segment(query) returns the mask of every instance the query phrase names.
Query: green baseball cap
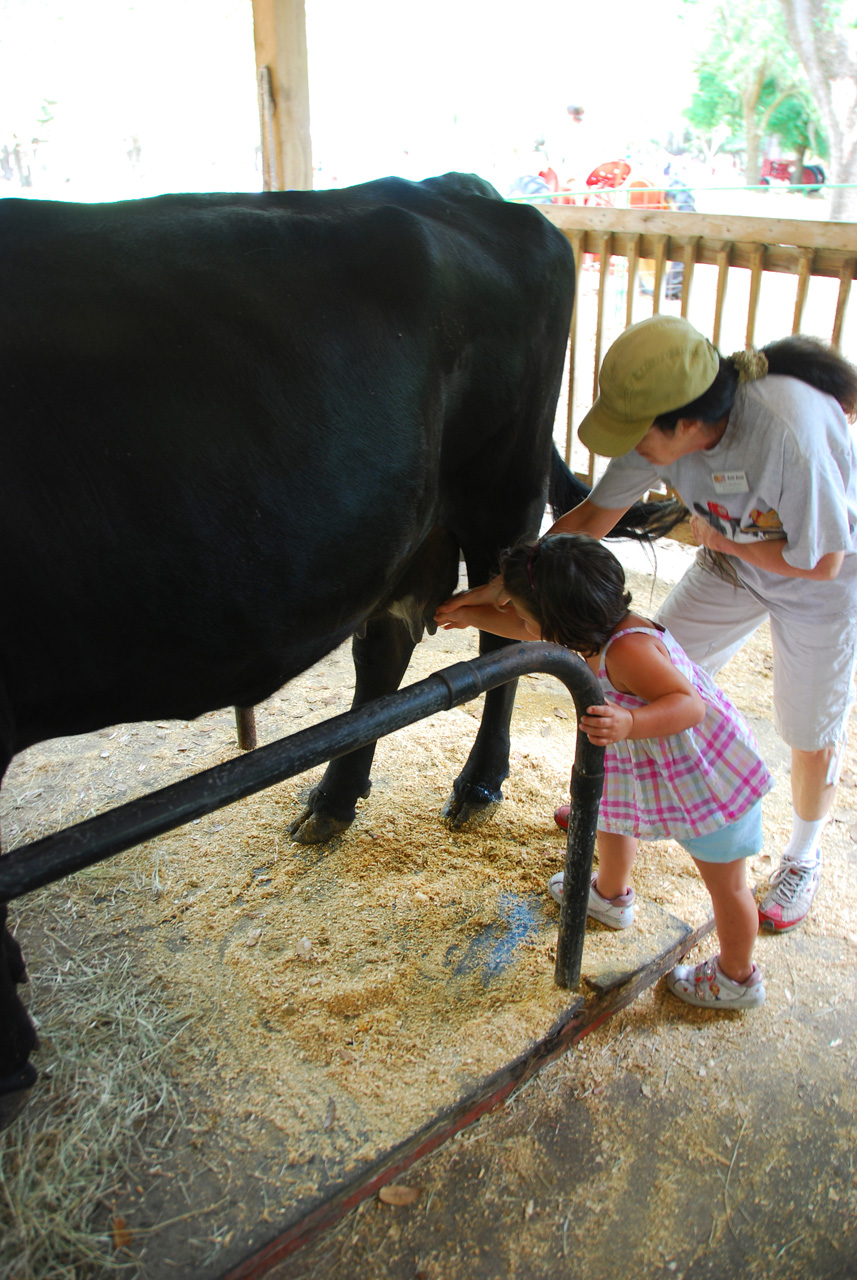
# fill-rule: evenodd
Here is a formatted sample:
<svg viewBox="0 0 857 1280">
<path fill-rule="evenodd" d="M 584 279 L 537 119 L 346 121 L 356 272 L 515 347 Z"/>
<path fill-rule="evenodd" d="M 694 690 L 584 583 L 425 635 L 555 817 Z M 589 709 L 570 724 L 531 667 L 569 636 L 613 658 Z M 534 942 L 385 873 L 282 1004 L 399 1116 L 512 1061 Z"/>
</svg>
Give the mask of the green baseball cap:
<svg viewBox="0 0 857 1280">
<path fill-rule="evenodd" d="M 623 455 L 635 448 L 658 416 L 691 403 L 712 385 L 719 370 L 720 358 L 716 348 L 682 317 L 656 315 L 628 327 L 610 347 L 603 361 L 599 375 L 600 394 L 580 425 L 578 435 L 583 444 L 593 452 L 610 457 Z"/>
</svg>

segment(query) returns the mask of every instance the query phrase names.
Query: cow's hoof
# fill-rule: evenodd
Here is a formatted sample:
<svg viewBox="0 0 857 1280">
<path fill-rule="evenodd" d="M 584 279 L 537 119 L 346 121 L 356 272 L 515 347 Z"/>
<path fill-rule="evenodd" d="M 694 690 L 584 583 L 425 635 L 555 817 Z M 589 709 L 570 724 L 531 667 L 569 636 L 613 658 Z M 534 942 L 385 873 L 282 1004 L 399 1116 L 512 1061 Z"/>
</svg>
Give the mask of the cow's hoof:
<svg viewBox="0 0 857 1280">
<path fill-rule="evenodd" d="M 442 817 L 455 828 L 480 825 L 492 816 L 503 800 L 502 792 L 489 790 L 468 784 L 452 792 L 442 811 Z"/>
<path fill-rule="evenodd" d="M 18 1072 L 0 1079 L 0 1130 L 7 1128 L 20 1112 L 28 1100 L 31 1089 L 38 1077 L 38 1072 L 28 1061 Z"/>
<path fill-rule="evenodd" d="M 324 843 L 345 831 L 350 827 L 352 820 L 339 819 L 322 812 L 315 812 L 310 808 L 306 808 L 288 828 L 293 842 L 308 845 Z"/>
</svg>

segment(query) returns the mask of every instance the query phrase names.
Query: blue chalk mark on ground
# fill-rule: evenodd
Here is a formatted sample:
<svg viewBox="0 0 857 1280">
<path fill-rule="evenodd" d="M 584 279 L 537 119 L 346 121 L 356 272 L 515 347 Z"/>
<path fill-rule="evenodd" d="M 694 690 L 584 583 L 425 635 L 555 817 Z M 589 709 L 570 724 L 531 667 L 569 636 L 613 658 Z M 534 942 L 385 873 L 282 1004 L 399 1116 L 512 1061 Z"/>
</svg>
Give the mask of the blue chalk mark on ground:
<svg viewBox="0 0 857 1280">
<path fill-rule="evenodd" d="M 523 897 L 510 893 L 502 893 L 497 900 L 498 918 L 486 927 L 462 949 L 460 943 L 453 944 L 447 951 L 445 960 L 452 968 L 455 975 L 465 976 L 481 970 L 482 985 L 486 985 L 510 965 L 515 947 L 537 933 L 544 920 L 540 899 L 533 895 Z"/>
</svg>

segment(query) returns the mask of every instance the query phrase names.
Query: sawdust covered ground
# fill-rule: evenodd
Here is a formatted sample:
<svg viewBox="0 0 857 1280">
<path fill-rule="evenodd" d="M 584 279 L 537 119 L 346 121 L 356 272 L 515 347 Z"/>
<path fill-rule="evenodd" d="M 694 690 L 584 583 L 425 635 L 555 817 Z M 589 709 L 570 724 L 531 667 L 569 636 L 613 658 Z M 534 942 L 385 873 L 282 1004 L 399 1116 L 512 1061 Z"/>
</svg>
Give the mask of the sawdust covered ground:
<svg viewBox="0 0 857 1280">
<path fill-rule="evenodd" d="M 131 951 L 138 967 L 161 984 L 166 1002 L 193 1010 L 194 1036 L 177 1049 L 181 1076 L 191 1081 L 217 1134 L 217 1158 L 244 1159 L 248 1132 L 261 1151 L 277 1141 L 280 1203 L 297 1202 L 409 1134 L 547 1032 L 575 998 L 553 984 L 558 909 L 545 892 L 546 880 L 563 865 L 565 840 L 551 820 L 552 808 L 566 796 L 576 733 L 573 703 L 559 681 L 539 675 L 522 679 L 512 738 L 512 773 L 501 810 L 471 831 L 453 832 L 437 818 L 477 730 L 482 699 L 399 732 L 378 744 L 371 793 L 348 834 L 321 848 L 294 846 L 285 831 L 321 770 L 288 782 L 178 830 L 76 878 L 70 912 L 78 929 L 107 927 L 115 945 Z M 16 760 L 6 792 L 14 810 L 4 827 L 15 842 L 52 822 L 63 795 L 68 823 L 113 800 L 235 755 L 234 730 L 229 713 L 217 713 L 191 725 L 121 726 L 77 743 L 51 743 Z M 256 711 L 261 743 L 348 709 L 353 675 L 347 647 Z M 706 918 L 705 897 L 689 860 L 674 847 L 650 846 L 640 865 L 640 890 L 693 924 Z M 419 648 L 407 681 L 477 652 L 471 635 L 446 633 Z M 583 968 L 622 946 L 623 939 L 595 927 Z"/>
<path fill-rule="evenodd" d="M 824 837 L 825 878 L 809 923 L 789 937 L 760 936 L 757 952 L 768 985 L 768 1003 L 753 1015 L 717 1015 L 680 1006 L 659 985 L 539 1074 L 509 1103 L 402 1177 L 417 1199 L 403 1208 L 369 1200 L 320 1241 L 276 1270 L 278 1280 L 347 1276 L 353 1280 L 476 1280 L 631 1275 L 685 1278 L 708 1276 L 850 1280 L 857 1274 L 857 1010 L 857 919 L 847 887 L 854 884 L 857 763 L 854 720 L 836 807 Z M 721 682 L 752 722 L 777 779 L 765 804 L 766 851 L 749 867 L 754 883 L 764 880 L 787 836 L 790 820 L 787 754 L 770 728 L 771 660 L 766 627 L 723 672 Z M 646 893 L 681 900 L 683 878 L 672 844 L 643 849 L 641 871 Z M 667 586 L 631 575 L 637 609 L 657 604 Z M 695 960 L 716 949 L 716 936 L 701 945 Z M 684 552 L 674 552 L 679 573 Z"/>
<path fill-rule="evenodd" d="M 500 814 L 473 832 L 450 833 L 436 818 L 477 730 L 479 703 L 424 721 L 379 743 L 372 794 L 346 837 L 321 850 L 293 847 L 284 831 L 319 772 L 283 784 L 76 878 L 63 908 L 54 889 L 52 937 L 103 929 L 117 954 L 130 954 L 169 1005 L 187 1010 L 190 1030 L 173 1049 L 189 1112 L 183 1143 L 146 1149 L 110 1208 L 141 1234 L 132 1250 L 140 1276 L 174 1274 L 176 1227 L 158 1232 L 158 1219 L 192 1219 L 199 1258 L 209 1264 L 238 1236 L 269 1222 L 402 1136 L 546 1030 L 569 1002 L 552 984 L 556 910 L 542 889 L 562 863 L 564 843 L 549 817 L 566 792 L 575 731 L 573 707 L 563 686 L 548 676 L 523 679 L 513 722 L 512 772 Z M 783 1046 L 798 1080 L 810 1072 L 814 1088 L 853 1118 L 854 1028 L 841 1025 L 843 1001 L 853 999 L 857 925 L 842 886 L 853 873 L 856 762 L 852 748 L 825 848 L 829 868 L 814 917 L 801 937 L 759 940 L 770 1001 L 752 1020 L 689 1012 L 658 990 L 542 1074 L 511 1106 L 423 1165 L 413 1179 L 422 1193 L 411 1209 L 372 1206 L 289 1265 L 282 1275 L 425 1276 L 438 1280 L 475 1274 L 464 1243 L 486 1228 L 484 1275 L 551 1275 L 583 1246 L 588 1213 L 594 1228 L 613 1202 L 616 1232 L 622 1189 L 645 1174 L 646 1151 L 714 1152 L 709 1168 L 728 1176 L 698 1232 L 739 1232 L 747 1226 L 723 1207 L 740 1182 L 734 1139 L 749 1147 L 740 1082 L 767 1044 L 775 1058 Z M 235 754 L 230 714 L 219 712 L 188 725 L 120 726 L 72 743 L 47 744 L 17 759 L 3 788 L 3 831 L 9 846 Z M 753 722 L 778 781 L 765 805 L 766 853 L 750 869 L 755 880 L 766 876 L 789 828 L 787 756 L 770 728 L 770 653 L 763 631 L 723 673 L 723 684 Z M 257 713 L 262 743 L 348 709 L 351 686 L 350 655 L 345 648 L 276 696 Z M 637 892 L 694 925 L 705 918 L 708 904 L 691 861 L 676 844 L 643 845 L 636 873 Z M 443 632 L 418 648 L 406 682 L 476 652 L 470 635 Z M 660 1266 L 681 1196 L 664 1173 L 665 1193 L 638 1247 Z M 638 566 L 631 576 L 637 610 L 654 609 L 669 585 Z M 616 944 L 615 936 L 594 926 L 588 931 L 584 966 Z M 566 1151 L 558 1151 L 571 1100 L 588 1119 L 588 1137 L 568 1130 Z M 806 937 L 826 947 L 823 1012 L 816 1012 L 817 958 Z M 853 1175 L 824 1206 L 854 1216 Z M 651 1111 L 651 1145 L 626 1121 Z M 678 1104 L 668 1134 L 658 1135 L 658 1114 Z M 577 1182 L 591 1208 L 568 1199 Z M 554 1147 L 536 1140 L 548 1120 Z"/>
</svg>

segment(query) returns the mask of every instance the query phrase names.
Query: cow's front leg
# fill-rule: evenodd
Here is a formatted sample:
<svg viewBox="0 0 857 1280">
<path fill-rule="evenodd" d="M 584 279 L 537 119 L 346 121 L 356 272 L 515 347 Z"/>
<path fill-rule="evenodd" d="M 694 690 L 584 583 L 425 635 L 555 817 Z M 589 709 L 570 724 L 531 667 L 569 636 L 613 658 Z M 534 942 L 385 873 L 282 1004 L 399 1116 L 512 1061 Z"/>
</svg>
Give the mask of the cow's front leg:
<svg viewBox="0 0 857 1280">
<path fill-rule="evenodd" d="M 510 724 L 518 680 L 512 680 L 487 691 L 480 727 L 464 768 L 454 782 L 452 793 L 443 809 L 443 816 L 456 827 L 485 820 L 504 799 L 500 787 L 509 774 Z M 513 642 L 485 633 L 480 633 L 480 655 L 506 646 Z"/>
<path fill-rule="evenodd" d="M 355 818 L 357 799 L 368 797 L 371 787 L 370 773 L 376 744 L 372 744 L 330 762 L 321 781 L 310 794 L 305 808 L 289 828 L 293 841 L 304 844 L 323 843 L 348 828 Z M 356 679 L 352 710 L 371 700 L 396 691 L 407 668 L 415 645 L 407 626 L 389 615 L 368 621 L 363 636 L 355 636 L 352 645 Z"/>
<path fill-rule="evenodd" d="M 20 948 L 7 927 L 7 904 L 0 902 L 0 1029 L 0 1129 L 5 1128 L 14 1118 L 27 1098 L 29 1090 L 37 1078 L 37 1073 L 29 1061 L 29 1055 L 37 1045 L 37 1037 L 26 1010 L 16 991 L 16 985 L 28 980 Z"/>
</svg>

